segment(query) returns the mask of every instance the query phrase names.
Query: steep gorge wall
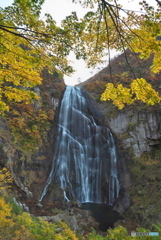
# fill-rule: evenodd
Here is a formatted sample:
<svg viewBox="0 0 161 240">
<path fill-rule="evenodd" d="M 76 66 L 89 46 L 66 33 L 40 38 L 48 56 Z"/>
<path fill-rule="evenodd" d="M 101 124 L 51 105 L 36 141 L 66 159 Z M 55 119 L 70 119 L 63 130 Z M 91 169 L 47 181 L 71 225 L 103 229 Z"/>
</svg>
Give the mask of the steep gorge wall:
<svg viewBox="0 0 161 240">
<path fill-rule="evenodd" d="M 158 108 L 136 108 L 128 107 L 123 110 L 115 110 L 111 104 L 96 102 L 95 104 L 100 108 L 104 115 L 105 123 L 112 131 L 118 140 L 120 147 L 123 149 L 122 156 L 126 153 L 127 158 L 125 162 L 127 164 L 130 175 L 130 183 L 127 173 L 127 178 L 123 180 L 124 187 L 129 189 L 129 182 L 133 188 L 130 192 L 131 206 L 128 214 L 137 221 L 146 226 L 148 226 L 153 219 L 157 222 L 161 221 L 161 217 L 158 211 L 157 215 L 156 213 L 159 209 L 159 205 L 156 207 L 154 213 L 153 210 L 156 204 L 154 199 L 158 199 L 158 204 L 160 204 L 158 197 L 155 193 L 159 188 L 161 180 L 159 177 L 160 167 L 159 163 L 156 164 L 158 172 L 153 166 L 145 171 L 141 170 L 147 166 L 135 163 L 135 157 L 141 161 L 142 154 L 152 152 L 153 149 L 161 149 L 161 110 Z M 0 164 L 9 168 L 16 184 L 25 194 L 28 199 L 37 200 L 41 192 L 50 170 L 54 148 L 54 144 L 56 140 L 55 131 L 55 123 L 53 122 L 52 126 L 47 135 L 46 143 L 32 156 L 30 162 L 25 158 L 23 156 L 21 152 L 14 152 L 14 148 L 12 148 L 12 137 L 8 131 L 4 122 L 2 121 L 0 126 L 4 133 L 6 131 L 5 138 L 0 138 L 1 149 L 0 154 Z M 126 197 L 122 199 L 117 208 L 122 213 L 129 205 L 129 194 Z M 53 96 L 52 92 L 49 97 L 54 109 L 57 109 L 59 98 Z M 145 208 L 145 200 L 143 199 L 143 195 L 151 200 Z M 134 176 L 132 168 L 135 164 L 138 169 L 136 175 Z M 51 201 L 54 190 L 52 190 L 48 200 Z M 63 197 L 63 194 L 57 189 L 57 194 Z M 140 209 L 146 209 L 145 220 L 144 213 Z M 133 160 L 128 163 L 128 158 Z M 151 198 L 152 194 L 155 198 Z M 148 189 L 154 189 L 152 191 Z"/>
<path fill-rule="evenodd" d="M 128 106 L 121 110 L 119 110 L 113 105 L 107 102 L 101 102 L 96 99 L 94 92 L 90 95 L 96 100 L 95 104 L 102 110 L 105 118 L 105 122 L 115 135 L 118 140 L 119 145 L 123 155 L 125 158 L 125 162 L 130 179 L 130 186 L 129 190 L 130 206 L 125 213 L 126 216 L 139 225 L 148 228 L 153 224 L 156 224 L 161 222 L 160 206 L 161 202 L 160 196 L 161 192 L 161 159 L 161 106 L 154 106 L 148 107 L 141 105 Z"/>
<path fill-rule="evenodd" d="M 117 116 L 113 118 L 107 118 L 106 121 L 112 130 L 117 136 L 117 137 L 121 139 L 122 144 L 125 149 L 130 148 L 132 149 L 136 157 L 140 157 L 142 153 L 151 151 L 152 147 L 161 148 L 161 111 L 154 110 L 154 111 L 149 112 L 145 112 L 133 110 L 126 110 L 128 111 L 119 112 Z"/>
</svg>

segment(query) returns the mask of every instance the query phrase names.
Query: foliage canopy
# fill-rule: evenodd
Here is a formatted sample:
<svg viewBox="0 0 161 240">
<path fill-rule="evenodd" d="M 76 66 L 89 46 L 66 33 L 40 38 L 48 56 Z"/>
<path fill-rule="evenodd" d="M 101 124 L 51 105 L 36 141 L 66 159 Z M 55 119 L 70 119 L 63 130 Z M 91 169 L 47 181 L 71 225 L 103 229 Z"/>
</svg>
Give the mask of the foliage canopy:
<svg viewBox="0 0 161 240">
<path fill-rule="evenodd" d="M 72 2 L 81 4 L 85 7 L 90 6 L 91 10 L 87 12 L 83 19 L 79 19 L 75 12 L 62 21 L 61 27 L 58 27 L 51 15 L 45 14 L 45 20 L 40 19 L 41 8 L 44 0 L 15 0 L 13 5 L 0 10 L 0 39 L 1 49 L 0 72 L 1 76 L 0 81 L 0 108 L 2 113 L 9 110 L 10 102 L 20 102 L 29 103 L 40 97 L 34 92 L 34 87 L 42 83 L 41 71 L 45 66 L 50 70 L 54 68 L 65 74 L 70 74 L 73 70 L 68 61 L 67 57 L 72 50 L 75 54 L 77 59 L 83 58 L 87 63 L 87 65 L 93 67 L 98 63 L 103 62 L 103 57 L 108 58 L 110 66 L 110 49 L 114 49 L 125 52 L 125 58 L 128 64 L 129 64 L 126 54 L 126 48 L 139 53 L 141 58 L 146 58 L 153 54 L 154 58 L 151 69 L 154 73 L 158 73 L 161 69 L 161 41 L 158 41 L 161 31 L 161 8 L 159 2 L 157 9 L 143 1 L 141 4 L 143 14 L 139 14 L 122 8 L 118 1 L 114 0 L 109 1 L 103 0 L 72 0 Z M 148 100 L 148 104 L 161 101 L 159 98 L 153 102 Z M 132 103 L 127 96 L 123 100 L 127 99 L 127 104 Z M 155 94 L 151 98 L 156 98 L 157 94 L 152 91 L 150 92 Z M 108 91 L 113 89 L 108 85 Z M 140 87 L 142 83 L 140 79 L 139 83 Z M 133 73 L 132 66 L 129 67 Z M 132 74 L 136 80 L 135 73 Z M 120 90 L 124 94 L 123 90 Z"/>
<path fill-rule="evenodd" d="M 56 24 L 52 17 L 47 13 L 44 21 L 40 19 L 40 12 L 43 1 L 33 1 L 25 0 L 27 1 L 15 0 L 12 6 L 7 7 L 4 9 L 0 8 L 0 44 L 1 48 L 0 55 L 1 53 L 0 66 L 0 105 L 1 113 L 9 110 L 10 103 L 19 102 L 29 103 L 34 99 L 39 99 L 39 96 L 34 91 L 34 87 L 41 84 L 42 80 L 41 73 L 43 68 L 47 67 L 50 72 L 57 68 L 59 72 L 69 74 L 73 71 L 68 62 L 67 57 L 73 45 L 77 41 L 64 29 L 56 26 Z"/>
<path fill-rule="evenodd" d="M 107 84 L 104 92 L 101 97 L 101 101 L 111 100 L 119 109 L 123 108 L 127 104 L 132 104 L 136 100 L 140 100 L 148 105 L 153 105 L 160 102 L 161 99 L 158 94 L 146 80 L 142 78 L 138 79 L 136 77 L 132 67 L 130 64 L 125 50 L 128 48 L 133 52 L 140 53 L 140 58 L 147 58 L 153 55 L 153 63 L 151 66 L 151 71 L 155 74 L 160 72 L 161 68 L 161 41 L 159 40 L 161 35 L 161 3 L 157 0 L 158 6 L 157 8 L 150 6 L 144 1 L 140 2 L 141 7 L 141 11 L 139 15 L 132 11 L 123 9 L 118 3 L 120 1 L 107 1 L 103 0 L 97 1 L 88 0 L 86 1 L 78 1 L 87 6 L 93 8 L 95 3 L 97 3 L 98 7 L 96 11 L 86 15 L 89 21 L 86 27 L 91 29 L 90 31 L 86 30 L 86 41 L 84 37 L 84 40 L 90 48 L 90 57 L 88 60 L 90 65 L 97 63 L 97 56 L 100 60 L 104 54 L 108 54 L 109 62 L 109 67 L 112 83 Z M 120 50 L 124 52 L 126 61 L 133 74 L 134 79 L 131 84 L 130 89 L 125 87 L 117 82 L 113 81 L 110 63 L 110 49 Z"/>
</svg>

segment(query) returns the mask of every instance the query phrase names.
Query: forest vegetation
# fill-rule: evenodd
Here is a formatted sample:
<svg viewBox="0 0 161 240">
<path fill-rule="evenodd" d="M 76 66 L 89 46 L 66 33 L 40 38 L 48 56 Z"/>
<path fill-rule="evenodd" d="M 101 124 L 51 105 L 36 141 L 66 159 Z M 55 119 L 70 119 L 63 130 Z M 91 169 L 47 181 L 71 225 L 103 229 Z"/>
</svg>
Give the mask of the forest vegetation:
<svg viewBox="0 0 161 240">
<path fill-rule="evenodd" d="M 45 20 L 40 19 L 41 8 L 44 0 L 14 0 L 13 5 L 0 9 L 0 111 L 2 118 L 10 132 L 8 136 L 3 130 L 0 133 L 0 137 L 6 140 L 12 138 L 13 143 L 12 147 L 23 152 L 24 155 L 29 155 L 40 147 L 45 141 L 47 133 L 51 126 L 55 113 L 49 101 L 48 89 L 53 88 L 52 97 L 59 98 L 64 86 L 62 82 L 64 73 L 70 75 L 75 70 L 69 65 L 68 56 L 72 50 L 75 54 L 77 59 L 84 59 L 88 65 L 93 67 L 102 62 L 105 56 L 109 59 L 108 72 L 102 72 L 103 74 L 98 81 L 88 82 L 87 89 L 91 91 L 98 89 L 99 95 L 102 101 L 110 100 L 120 109 L 129 104 L 134 104 L 138 101 L 142 101 L 148 105 L 155 105 L 160 106 L 160 96 L 161 46 L 161 4 L 159 0 L 156 8 L 150 6 L 144 1 L 141 2 L 141 14 L 122 9 L 117 0 L 110 1 L 100 0 L 87 0 L 81 1 L 73 0 L 73 2 L 82 4 L 91 7 L 91 10 L 80 20 L 75 12 L 62 21 L 61 27 L 57 26 L 53 18 L 50 14 L 45 14 Z M 63 222 L 52 224 L 44 221 L 20 210 L 14 202 L 9 186 L 12 186 L 12 179 L 7 169 L 4 168 L 0 170 L 0 235 L 4 240 L 15 239 L 15 240 L 22 239 L 96 239 L 115 239 L 131 239 L 125 228 L 120 226 L 109 230 L 106 236 L 98 235 L 95 231 L 83 237 L 77 235 Z M 110 58 L 110 50 L 114 49 L 124 52 L 124 61 L 118 61 L 119 68 L 126 66 L 122 73 L 116 72 Z M 161 233 L 161 224 L 153 225 L 153 230 Z M 158 239 L 158 237 L 139 237 L 132 237 L 132 239 Z M 148 64 L 148 70 L 139 64 L 139 58 L 143 60 L 143 64 Z M 138 232 L 148 232 L 152 230 L 140 228 Z M 137 64 L 137 72 L 132 66 Z M 94 3 L 98 8 L 93 8 Z"/>
<path fill-rule="evenodd" d="M 145 0 L 141 4 L 143 14 L 138 15 L 134 12 L 125 10 L 121 8 L 117 1 L 110 2 L 102 0 L 98 1 L 79 1 L 85 6 L 90 6 L 91 10 L 85 15 L 83 19 L 78 19 L 76 12 L 74 12 L 63 20 L 61 27 L 57 27 L 55 22 L 51 15 L 47 14 L 44 21 L 40 19 L 41 7 L 45 0 L 29 1 L 15 0 L 13 5 L 1 10 L 0 38 L 1 44 L 1 79 L 0 102 L 2 114 L 9 111 L 11 103 L 22 102 L 28 104 L 34 99 L 39 99 L 39 96 L 32 90 L 36 86 L 42 83 L 41 70 L 46 67 L 50 70 L 56 69 L 62 74 L 69 74 L 74 70 L 69 66 L 67 57 L 72 50 L 75 54 L 77 59 L 83 58 L 87 63 L 88 66 L 94 66 L 103 61 L 104 55 L 110 57 L 110 49 L 114 49 L 125 52 L 128 47 L 131 51 L 139 53 L 140 58 L 147 58 L 153 54 L 153 61 L 151 67 L 151 71 L 156 75 L 161 69 L 161 43 L 160 39 L 161 31 L 160 24 L 161 8 L 159 3 L 157 9 L 148 5 Z M 116 105 L 120 108 L 124 107 L 124 103 L 131 104 L 136 100 L 140 100 L 149 104 L 154 104 L 160 102 L 160 98 L 157 92 L 152 89 L 151 85 L 141 78 L 137 79 L 131 66 L 130 68 L 133 75 L 133 80 L 129 89 L 118 83 L 107 84 L 106 90 L 102 95 L 102 100 L 113 100 Z M 94 3 L 98 5 L 96 10 L 92 9 Z M 127 14 L 121 16 L 121 11 Z M 111 78 L 112 74 L 110 70 Z"/>
<path fill-rule="evenodd" d="M 23 212 L 22 210 L 13 199 L 10 189 L 12 184 L 12 178 L 8 170 L 5 168 L 0 171 L 0 235 L 1 239 L 6 240 L 27 240 L 25 239 L 32 240 L 59 240 L 63 239 L 68 240 L 68 239 L 73 240 L 118 240 L 126 239 L 127 240 L 133 239 L 152 240 L 157 240 L 159 236 L 141 236 L 131 237 L 127 231 L 125 227 L 119 226 L 113 229 L 109 229 L 106 235 L 102 236 L 96 233 L 96 231 L 91 229 L 90 233 L 83 236 L 72 231 L 65 222 L 60 221 L 56 223 L 52 223 L 45 221 L 40 217 L 35 217 L 26 212 Z M 161 234 L 161 224 L 153 224 L 153 231 L 157 232 L 157 233 Z M 150 229 L 138 228 L 137 231 L 141 233 L 148 233 L 152 231 Z"/>
</svg>

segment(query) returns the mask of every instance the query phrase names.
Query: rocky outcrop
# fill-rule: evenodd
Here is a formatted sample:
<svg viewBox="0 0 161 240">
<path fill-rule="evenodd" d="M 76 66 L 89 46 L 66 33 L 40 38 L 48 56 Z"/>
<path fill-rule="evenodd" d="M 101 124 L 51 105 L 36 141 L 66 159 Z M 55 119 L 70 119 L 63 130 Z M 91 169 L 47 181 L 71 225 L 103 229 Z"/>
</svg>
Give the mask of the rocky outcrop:
<svg viewBox="0 0 161 240">
<path fill-rule="evenodd" d="M 80 207 L 67 207 L 64 211 L 59 209 L 54 208 L 52 209 L 54 215 L 50 216 L 41 216 L 42 219 L 51 222 L 56 223 L 54 222 L 62 221 L 66 222 L 70 227 L 70 228 L 78 233 L 80 233 L 83 235 L 87 232 L 88 232 L 91 227 L 94 227 L 97 231 L 97 232 L 101 230 L 102 231 L 106 232 L 109 227 L 113 228 L 115 223 L 120 220 L 124 220 L 118 212 L 113 210 L 112 207 L 106 204 L 87 203 L 83 203 Z M 54 214 L 54 212 L 57 213 L 58 214 Z"/>
<path fill-rule="evenodd" d="M 119 112 L 117 116 L 113 118 L 109 118 L 106 120 L 108 124 L 112 130 L 122 142 L 122 144 L 125 149 L 129 148 L 133 149 L 135 156 L 140 157 L 143 152 L 151 151 L 152 147 L 156 147 L 161 148 L 161 112 L 157 111 L 147 112 L 142 112 L 134 110 L 130 110 L 128 111 Z"/>
<path fill-rule="evenodd" d="M 54 223 L 59 221 L 63 221 L 67 223 L 70 228 L 78 233 L 81 233 L 82 235 L 89 231 L 90 228 L 93 227 L 98 230 L 99 229 L 98 224 L 91 215 L 89 211 L 82 211 L 81 209 L 77 208 L 70 208 L 72 209 L 67 209 L 64 211 L 59 210 L 60 212 L 55 215 L 54 213 L 52 216 L 42 216 L 41 218 L 46 221 L 48 221 Z"/>
<path fill-rule="evenodd" d="M 95 103 L 101 110 L 105 118 L 105 122 L 119 140 L 120 144 L 125 150 L 129 149 L 133 151 L 134 156 L 139 157 L 145 152 L 150 152 L 154 148 L 161 149 L 161 107 L 159 106 L 149 107 L 136 105 L 134 106 L 128 106 L 121 110 L 119 110 L 112 104 L 108 102 L 104 102 L 96 101 Z M 90 96 L 95 99 L 95 95 L 90 93 Z"/>
</svg>

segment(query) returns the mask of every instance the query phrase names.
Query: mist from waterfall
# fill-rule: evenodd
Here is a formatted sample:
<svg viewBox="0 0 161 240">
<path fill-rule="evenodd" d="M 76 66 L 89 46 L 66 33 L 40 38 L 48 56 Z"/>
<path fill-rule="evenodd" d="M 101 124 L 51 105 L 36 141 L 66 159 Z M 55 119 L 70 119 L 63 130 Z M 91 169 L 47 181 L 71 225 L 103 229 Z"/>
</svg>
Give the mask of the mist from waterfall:
<svg viewBox="0 0 161 240">
<path fill-rule="evenodd" d="M 55 180 L 64 191 L 64 197 L 68 200 L 67 192 L 70 192 L 70 195 L 81 203 L 91 202 L 96 203 L 102 203 L 107 198 L 106 203 L 110 205 L 114 204 L 114 200 L 118 198 L 120 186 L 119 181 L 119 176 L 117 164 L 118 160 L 114 138 L 110 130 L 105 126 L 100 125 L 97 120 L 93 115 L 91 110 L 93 106 L 93 104 L 91 100 L 85 96 L 84 92 L 80 87 L 67 86 L 61 102 L 58 123 L 57 137 L 52 167 L 48 178 L 40 199 L 40 202 L 46 194 L 49 186 L 53 179 Z"/>
</svg>

